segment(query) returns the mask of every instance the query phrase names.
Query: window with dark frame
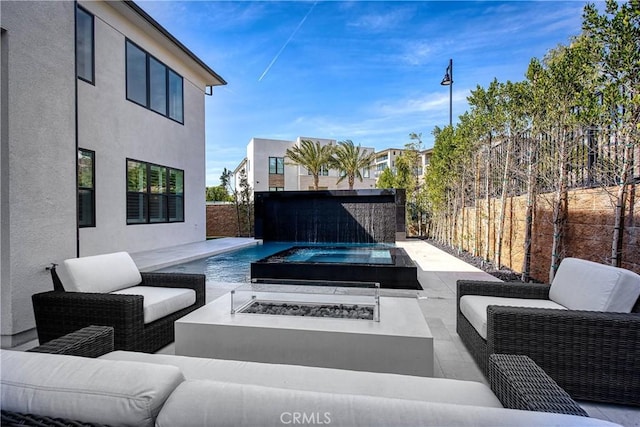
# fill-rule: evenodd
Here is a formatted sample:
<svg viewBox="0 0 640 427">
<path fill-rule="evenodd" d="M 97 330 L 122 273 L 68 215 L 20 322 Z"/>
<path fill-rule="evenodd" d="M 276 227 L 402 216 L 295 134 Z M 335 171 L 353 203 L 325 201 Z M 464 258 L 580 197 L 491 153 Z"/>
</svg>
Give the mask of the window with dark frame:
<svg viewBox="0 0 640 427">
<path fill-rule="evenodd" d="M 157 223 L 184 222 L 184 170 L 177 169 L 150 163 L 127 159 L 127 224 L 140 224 Z"/>
<path fill-rule="evenodd" d="M 280 175 L 284 174 L 284 158 L 282 157 L 269 157 L 269 174 L 276 174 Z"/>
<path fill-rule="evenodd" d="M 76 9 L 76 73 L 77 77 L 89 83 L 94 84 L 95 73 L 94 72 L 95 57 L 94 52 L 94 16 L 79 6 Z"/>
<path fill-rule="evenodd" d="M 323 164 L 320 168 L 320 169 L 318 172 L 318 176 L 328 176 L 329 172 L 329 170 L 328 166 L 324 165 Z M 307 175 L 312 175 L 312 173 L 311 171 L 307 169 Z"/>
<path fill-rule="evenodd" d="M 133 102 L 182 124 L 184 123 L 184 107 L 183 78 L 156 58 L 152 56 L 129 40 L 126 40 L 125 54 L 126 58 L 126 98 Z"/>
<path fill-rule="evenodd" d="M 96 224 L 95 219 L 95 152 L 93 151 L 80 148 L 78 151 L 77 180 L 78 184 L 78 227 L 95 227 Z"/>
</svg>

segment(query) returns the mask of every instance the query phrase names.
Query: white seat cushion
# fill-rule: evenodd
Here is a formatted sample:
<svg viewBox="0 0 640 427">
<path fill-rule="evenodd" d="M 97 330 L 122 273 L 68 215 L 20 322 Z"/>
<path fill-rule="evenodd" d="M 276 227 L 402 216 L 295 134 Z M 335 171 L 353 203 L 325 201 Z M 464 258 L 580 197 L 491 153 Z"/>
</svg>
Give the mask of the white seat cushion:
<svg viewBox="0 0 640 427">
<path fill-rule="evenodd" d="M 43 415 L 100 424 L 136 426 L 153 426 L 158 413 L 168 397 L 185 378 L 177 367 L 134 362 L 104 360 L 70 356 L 2 350 L 1 355 L 1 401 L 3 410 Z"/>
<path fill-rule="evenodd" d="M 549 300 L 514 298 L 506 298 L 489 296 L 469 295 L 465 295 L 460 298 L 460 310 L 461 312 L 483 339 L 487 340 L 487 307 L 491 305 L 543 308 L 567 310 L 561 305 Z"/>
<path fill-rule="evenodd" d="M 136 286 L 111 292 L 111 294 L 143 295 L 144 324 L 147 324 L 192 305 L 196 302 L 196 293 L 194 289 L 179 288 L 155 287 L 143 286 Z"/>
<path fill-rule="evenodd" d="M 575 258 L 565 258 L 561 263 L 551 285 L 549 295 L 550 299 L 572 310 L 582 310 L 629 313 L 640 295 L 640 275 L 624 269 Z"/>
<path fill-rule="evenodd" d="M 140 284 L 142 280 L 140 272 L 127 251 L 108 254 L 69 259 L 65 260 L 57 267 L 56 271 L 65 290 L 69 292 L 79 292 L 108 293 Z"/>
<path fill-rule="evenodd" d="M 123 351 L 116 351 L 100 357 L 105 359 L 135 361 L 173 365 L 180 368 L 187 380 L 210 380 L 275 387 L 279 388 L 334 393 L 353 394 L 436 402 L 465 404 L 492 407 L 503 407 L 487 385 L 477 382 L 382 373 L 378 373 L 314 367 L 229 360 L 158 354 L 151 354 Z"/>
</svg>

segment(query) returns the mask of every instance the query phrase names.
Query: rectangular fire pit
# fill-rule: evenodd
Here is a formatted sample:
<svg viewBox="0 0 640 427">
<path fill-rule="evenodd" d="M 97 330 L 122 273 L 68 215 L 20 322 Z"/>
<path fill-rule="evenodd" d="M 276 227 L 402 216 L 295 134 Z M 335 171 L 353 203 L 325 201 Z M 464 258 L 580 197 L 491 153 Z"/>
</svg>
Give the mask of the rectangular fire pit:
<svg viewBox="0 0 640 427">
<path fill-rule="evenodd" d="M 225 295 L 176 321 L 175 353 L 180 355 L 273 363 L 277 363 L 424 376 L 433 376 L 433 338 L 416 300 L 412 298 L 380 297 L 380 321 L 360 319 L 246 313 L 242 312 L 231 313 L 229 296 Z M 317 305 L 347 305 L 370 306 L 371 297 L 352 295 L 256 292 L 243 296 L 248 300 L 255 295 L 255 301 L 276 301 L 282 303 Z"/>
<path fill-rule="evenodd" d="M 309 317 L 334 318 L 361 320 L 374 320 L 375 311 L 375 307 L 368 305 L 346 304 L 305 304 L 293 302 L 284 303 L 265 301 L 255 301 L 238 312 L 240 313 L 278 315 Z"/>
</svg>

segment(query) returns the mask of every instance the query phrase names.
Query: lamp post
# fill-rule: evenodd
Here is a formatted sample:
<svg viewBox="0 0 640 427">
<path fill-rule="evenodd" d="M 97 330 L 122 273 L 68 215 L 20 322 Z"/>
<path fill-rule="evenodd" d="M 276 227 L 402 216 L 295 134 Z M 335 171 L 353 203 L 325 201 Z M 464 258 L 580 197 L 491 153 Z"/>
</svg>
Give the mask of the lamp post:
<svg viewBox="0 0 640 427">
<path fill-rule="evenodd" d="M 452 96 L 453 74 L 453 59 L 449 59 L 449 64 L 446 70 L 445 76 L 441 82 L 441 85 L 445 86 L 449 86 L 450 91 L 449 122 L 449 126 L 452 126 Z"/>
</svg>

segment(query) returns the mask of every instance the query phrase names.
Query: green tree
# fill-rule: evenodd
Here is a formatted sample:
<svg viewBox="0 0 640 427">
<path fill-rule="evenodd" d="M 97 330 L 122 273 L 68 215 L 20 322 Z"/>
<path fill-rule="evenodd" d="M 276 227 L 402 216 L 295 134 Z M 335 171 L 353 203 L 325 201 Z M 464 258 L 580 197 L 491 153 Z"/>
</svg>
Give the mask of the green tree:
<svg viewBox="0 0 640 427">
<path fill-rule="evenodd" d="M 560 46 L 550 51 L 541 62 L 534 60 L 530 67 L 530 73 L 532 84 L 535 114 L 538 122 L 534 125 L 543 135 L 542 141 L 548 142 L 543 152 L 547 153 L 543 161 L 548 165 L 539 177 L 545 181 L 547 186 L 553 190 L 551 203 L 553 212 L 553 236 L 549 280 L 551 282 L 564 255 L 564 238 L 567 221 L 568 195 L 568 178 L 571 167 L 572 153 L 578 145 L 582 143 L 580 130 L 589 123 L 590 109 L 581 107 L 592 104 L 586 100 L 595 98 L 596 91 L 596 71 L 593 44 L 583 36 L 574 40 L 570 46 Z"/>
<path fill-rule="evenodd" d="M 314 190 L 318 190 L 319 186 L 319 176 L 322 169 L 327 167 L 331 164 L 335 147 L 331 144 L 321 145 L 319 141 L 314 142 L 310 140 L 301 140 L 300 144 L 286 150 L 285 156 L 291 160 L 289 164 L 298 165 L 306 168 L 313 177 Z"/>
<path fill-rule="evenodd" d="M 501 188 L 500 210 L 497 227 L 495 258 L 495 263 L 499 269 L 502 264 L 502 251 L 506 212 L 506 206 L 507 198 L 512 190 L 511 186 L 517 176 L 513 168 L 513 153 L 515 144 L 515 140 L 519 135 L 523 134 L 528 127 L 529 122 L 527 112 L 527 108 L 530 103 L 531 98 L 528 84 L 524 82 L 515 82 L 507 81 L 506 84 L 502 85 L 499 92 L 501 111 L 500 117 L 503 121 L 503 127 L 502 134 L 504 149 L 504 163 Z"/>
<path fill-rule="evenodd" d="M 443 128 L 436 126 L 433 131 L 434 139 L 434 145 L 428 169 L 425 176 L 425 181 L 427 189 L 427 197 L 434 212 L 434 216 L 436 221 L 436 236 L 440 241 L 451 243 L 452 230 L 453 230 L 452 214 L 453 200 L 451 199 L 454 176 L 453 170 L 455 159 L 454 129 L 450 126 Z"/>
<path fill-rule="evenodd" d="M 600 14 L 595 6 L 591 4 L 586 6 L 583 15 L 583 29 L 590 43 L 598 48 L 597 64 L 600 72 L 600 92 L 602 96 L 602 124 L 623 142 L 622 165 L 616 173 L 618 189 L 615 198 L 614 216 L 615 220 L 611 249 L 611 265 L 620 266 L 621 259 L 622 230 L 627 202 L 626 196 L 633 177 L 633 152 L 640 147 L 640 2 L 636 0 L 621 3 L 611 0 L 607 0 L 605 13 Z"/>
<path fill-rule="evenodd" d="M 348 181 L 349 189 L 353 189 L 356 177 L 361 183 L 363 179 L 361 170 L 370 166 L 375 156 L 375 152 L 368 152 L 362 149 L 360 145 L 355 146 L 351 139 L 339 142 L 333 154 L 333 158 L 331 164 L 332 167 L 339 170 L 340 176 L 336 183 L 342 182 L 346 177 Z"/>
<path fill-rule="evenodd" d="M 250 236 L 253 234 L 252 218 L 253 204 L 251 197 L 251 191 L 252 189 L 250 185 L 246 174 L 246 170 L 244 168 L 239 171 L 239 192 L 238 190 L 239 195 L 238 206 L 243 208 L 244 224 L 244 234 Z M 240 221 L 240 215 L 239 217 L 239 223 Z"/>
<path fill-rule="evenodd" d="M 241 236 L 241 227 L 240 204 L 237 190 L 232 184 L 233 172 L 225 168 L 224 168 L 220 178 L 221 185 L 228 189 L 231 194 L 232 200 L 234 202 L 236 210 L 237 228 L 237 236 Z"/>
<path fill-rule="evenodd" d="M 471 113 L 478 137 L 478 143 L 484 165 L 484 170 L 482 174 L 483 184 L 483 191 L 485 198 L 484 208 L 485 232 L 485 236 L 484 257 L 487 262 L 490 258 L 490 227 L 491 217 L 490 200 L 495 194 L 493 188 L 492 157 L 492 153 L 494 149 L 494 141 L 498 136 L 503 123 L 502 114 L 499 98 L 499 93 L 501 89 L 501 84 L 495 78 L 486 89 L 478 85 L 476 90 L 471 91 L 471 95 L 467 99 L 471 107 Z"/>
<path fill-rule="evenodd" d="M 206 187 L 206 201 L 219 201 L 228 202 L 233 201 L 233 197 L 227 192 L 227 188 L 221 184 L 217 186 L 212 186 Z"/>
<path fill-rule="evenodd" d="M 397 188 L 396 183 L 396 178 L 394 173 L 391 168 L 388 167 L 383 170 L 378 178 L 376 185 L 377 188 L 385 189 L 386 188 Z"/>
</svg>

